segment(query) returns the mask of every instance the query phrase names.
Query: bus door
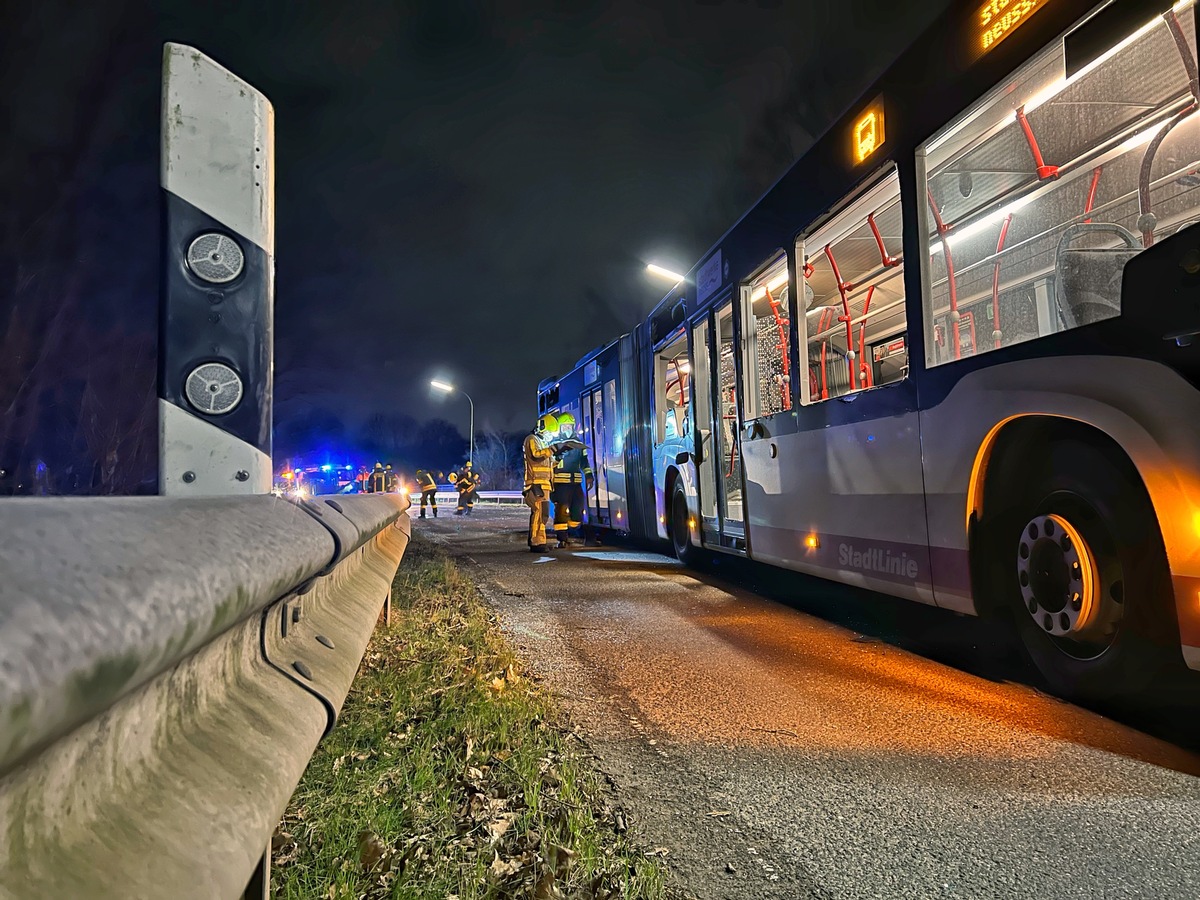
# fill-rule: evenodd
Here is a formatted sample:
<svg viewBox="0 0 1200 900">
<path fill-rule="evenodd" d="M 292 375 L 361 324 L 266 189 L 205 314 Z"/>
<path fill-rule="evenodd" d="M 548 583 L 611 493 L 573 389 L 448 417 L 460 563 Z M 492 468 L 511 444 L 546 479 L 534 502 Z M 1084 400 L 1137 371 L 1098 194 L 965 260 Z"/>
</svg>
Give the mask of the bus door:
<svg viewBox="0 0 1200 900">
<path fill-rule="evenodd" d="M 597 524 L 609 524 L 606 448 L 608 444 L 606 431 L 602 387 L 597 387 L 585 393 L 581 399 L 583 422 L 583 438 L 587 445 L 589 460 L 593 469 L 593 475 L 587 497 L 588 516 Z"/>
<path fill-rule="evenodd" d="M 780 500 L 761 513 L 753 508 L 753 556 L 798 569 L 929 603 L 933 601 L 916 387 L 908 372 L 906 331 L 910 304 L 921 300 L 905 296 L 904 268 L 913 262 L 902 259 L 902 217 L 898 177 L 893 170 L 853 197 L 801 238 L 796 249 L 797 288 L 798 384 L 794 423 L 774 437 L 778 484 L 771 487 Z"/>
<path fill-rule="evenodd" d="M 709 370 L 710 418 L 697 420 L 711 423 L 709 437 L 702 436 L 703 444 L 700 471 L 702 512 L 712 508 L 704 501 L 705 488 L 714 485 L 716 490 L 707 492 L 715 497 L 717 518 L 715 533 L 709 533 L 706 514 L 705 544 L 745 551 L 745 537 L 741 448 L 741 433 L 736 371 L 737 366 L 733 324 L 733 302 L 731 297 L 714 311 L 711 323 L 713 338 L 706 361 Z M 697 398 L 703 393 L 704 382 L 698 377 L 696 383 Z M 698 362 L 704 356 L 698 343 L 695 355 Z"/>
<path fill-rule="evenodd" d="M 765 554 L 770 554 L 779 530 L 786 529 L 789 511 L 796 509 L 796 497 L 783 492 L 783 466 L 796 464 L 780 453 L 780 447 L 795 441 L 796 427 L 792 348 L 792 320 L 787 254 L 780 251 L 754 279 L 742 285 L 739 327 L 741 350 L 741 412 L 745 424 L 742 433 L 745 503 L 750 553 L 757 558 L 767 558 L 758 551 L 761 538 Z"/>
<path fill-rule="evenodd" d="M 698 461 L 698 491 L 700 522 L 700 531 L 706 543 L 719 543 L 720 524 L 717 512 L 716 491 L 716 448 L 713 415 L 711 367 L 709 363 L 711 353 L 710 340 L 712 330 L 709 317 L 705 318 L 692 329 L 692 359 L 693 379 L 692 396 L 696 433 L 696 450 Z"/>
</svg>

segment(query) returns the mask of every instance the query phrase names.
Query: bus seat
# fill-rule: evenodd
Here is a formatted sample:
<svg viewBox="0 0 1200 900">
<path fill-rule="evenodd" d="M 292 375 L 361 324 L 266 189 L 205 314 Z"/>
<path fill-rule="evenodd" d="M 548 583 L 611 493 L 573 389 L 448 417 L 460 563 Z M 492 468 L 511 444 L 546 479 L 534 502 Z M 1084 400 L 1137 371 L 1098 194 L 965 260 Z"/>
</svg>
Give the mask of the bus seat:
<svg viewBox="0 0 1200 900">
<path fill-rule="evenodd" d="M 1059 241 L 1055 263 L 1057 302 L 1065 327 L 1069 329 L 1115 317 L 1120 311 L 1122 274 L 1125 264 L 1141 250 L 1140 243 L 1134 235 L 1122 226 L 1110 223 L 1076 223 L 1065 229 Z M 1071 247 L 1071 242 L 1082 234 L 1100 234 L 1118 237 L 1123 245 L 1114 247 Z"/>
</svg>

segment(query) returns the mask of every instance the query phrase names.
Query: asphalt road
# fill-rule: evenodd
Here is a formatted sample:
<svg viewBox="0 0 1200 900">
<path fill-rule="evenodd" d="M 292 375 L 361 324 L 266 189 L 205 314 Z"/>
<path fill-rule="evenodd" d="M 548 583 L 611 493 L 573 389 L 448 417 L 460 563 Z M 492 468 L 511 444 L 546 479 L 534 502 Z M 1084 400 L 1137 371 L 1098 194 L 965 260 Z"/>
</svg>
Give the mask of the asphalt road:
<svg viewBox="0 0 1200 900">
<path fill-rule="evenodd" d="M 664 856 L 686 891 L 699 898 L 921 898 L 1200 897 L 1200 762 L 1196 704 L 1175 701 L 1129 713 L 1124 723 L 1046 696 L 1005 637 L 971 619 L 744 563 L 725 562 L 714 573 L 696 574 L 666 556 L 625 547 L 580 548 L 539 555 L 526 551 L 523 509 L 477 507 L 475 515 L 417 522 L 416 529 L 445 544 L 493 602 L 527 664 L 558 692 L 612 781 L 641 840 Z"/>
</svg>

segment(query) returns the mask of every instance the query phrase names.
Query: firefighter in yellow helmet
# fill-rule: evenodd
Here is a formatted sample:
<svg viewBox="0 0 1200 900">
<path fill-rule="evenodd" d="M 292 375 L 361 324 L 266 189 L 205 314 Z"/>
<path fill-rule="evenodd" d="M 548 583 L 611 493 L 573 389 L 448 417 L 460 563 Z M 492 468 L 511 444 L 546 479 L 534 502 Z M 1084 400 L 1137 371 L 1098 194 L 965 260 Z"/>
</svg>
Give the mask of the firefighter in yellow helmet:
<svg viewBox="0 0 1200 900">
<path fill-rule="evenodd" d="M 584 536 L 582 532 L 586 492 L 592 473 L 586 445 L 577 436 L 574 416 L 568 412 L 558 416 L 558 439 L 554 447 L 556 458 L 552 499 L 554 506 L 554 528 L 559 548 L 564 547 L 571 543 L 582 543 Z"/>
<path fill-rule="evenodd" d="M 477 491 L 482 479 L 480 474 L 474 470 L 472 461 L 468 460 L 458 472 L 455 486 L 459 493 L 458 502 L 454 515 L 470 515 L 478 496 Z"/>
<path fill-rule="evenodd" d="M 425 518 L 427 504 L 432 510 L 433 518 L 437 517 L 436 491 L 437 487 L 435 478 L 432 472 L 424 469 L 418 469 L 415 476 L 416 486 L 421 496 L 419 518 Z"/>
<path fill-rule="evenodd" d="M 366 492 L 377 493 L 382 493 L 386 491 L 387 474 L 383 466 L 382 462 L 377 461 L 372 472 L 368 476 L 366 480 L 365 487 Z"/>
<path fill-rule="evenodd" d="M 553 453 L 549 441 L 558 427 L 555 416 L 548 414 L 540 417 L 535 427 L 525 440 L 523 447 L 524 467 L 523 500 L 530 509 L 528 544 L 531 552 L 544 552 L 549 549 L 547 538 L 547 525 L 550 520 L 550 500 L 553 478 Z"/>
</svg>

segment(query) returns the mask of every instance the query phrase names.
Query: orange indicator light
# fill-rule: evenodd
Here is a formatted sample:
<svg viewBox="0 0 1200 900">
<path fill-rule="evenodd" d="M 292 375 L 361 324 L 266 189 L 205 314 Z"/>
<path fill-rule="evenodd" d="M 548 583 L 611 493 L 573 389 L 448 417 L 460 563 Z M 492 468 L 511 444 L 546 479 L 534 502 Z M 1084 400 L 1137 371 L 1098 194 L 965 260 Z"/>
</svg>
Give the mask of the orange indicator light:
<svg viewBox="0 0 1200 900">
<path fill-rule="evenodd" d="M 810 549 L 816 549 L 820 547 L 820 542 L 818 536 L 815 534 L 810 534 L 805 539 L 805 546 Z"/>
<path fill-rule="evenodd" d="M 861 163 L 876 152 L 885 140 L 885 124 L 883 99 L 880 95 L 856 118 L 851 137 L 853 159 L 856 164 Z"/>
</svg>

